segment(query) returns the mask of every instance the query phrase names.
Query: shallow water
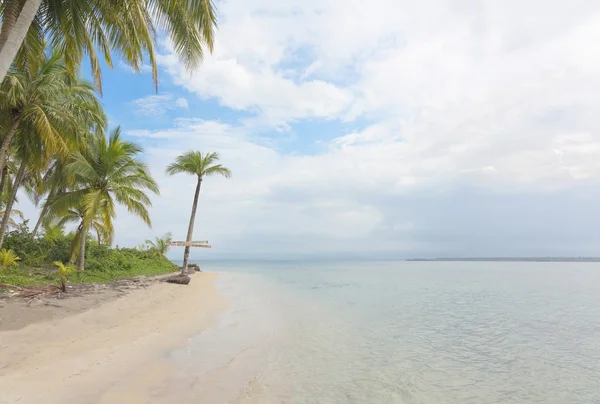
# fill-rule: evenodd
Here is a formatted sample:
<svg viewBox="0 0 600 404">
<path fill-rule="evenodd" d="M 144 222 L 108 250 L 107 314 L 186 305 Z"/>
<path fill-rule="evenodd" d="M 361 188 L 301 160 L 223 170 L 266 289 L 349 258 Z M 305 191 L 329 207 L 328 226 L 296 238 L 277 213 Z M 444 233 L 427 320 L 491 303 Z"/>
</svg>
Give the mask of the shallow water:
<svg viewBox="0 0 600 404">
<path fill-rule="evenodd" d="M 190 340 L 186 348 L 171 355 L 179 370 L 178 383 L 169 383 L 174 390 L 191 392 L 198 403 L 459 403 L 600 403 L 600 265 L 591 263 L 325 262 L 205 262 L 202 270 L 224 273 L 218 286 L 232 304 L 218 326 Z"/>
</svg>

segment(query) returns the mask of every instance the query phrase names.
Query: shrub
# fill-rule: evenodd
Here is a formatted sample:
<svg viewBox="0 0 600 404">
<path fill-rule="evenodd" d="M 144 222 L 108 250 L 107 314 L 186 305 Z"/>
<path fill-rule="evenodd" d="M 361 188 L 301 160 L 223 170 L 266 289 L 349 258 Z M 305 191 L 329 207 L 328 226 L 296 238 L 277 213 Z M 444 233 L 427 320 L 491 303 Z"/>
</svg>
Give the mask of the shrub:
<svg viewBox="0 0 600 404">
<path fill-rule="evenodd" d="M 57 266 L 58 273 L 57 282 L 62 292 L 67 292 L 66 286 L 68 281 L 69 274 L 77 270 L 77 268 L 73 266 L 67 266 L 58 260 L 53 263 Z"/>
<path fill-rule="evenodd" d="M 18 266 L 18 262 L 21 258 L 17 256 L 13 250 L 2 249 L 1 251 L 0 249 L 0 266 L 2 267 L 3 271 L 6 271 L 9 266 Z"/>
<path fill-rule="evenodd" d="M 58 281 L 56 269 L 59 263 L 69 262 L 71 245 L 73 234 L 61 234 L 51 237 L 33 237 L 25 224 L 7 234 L 3 245 L 8 250 L 12 249 L 15 254 L 20 257 L 25 265 L 17 269 L 3 273 L 2 282 L 19 285 L 47 283 L 49 281 Z M 168 273 L 178 270 L 177 266 L 165 258 L 159 257 L 152 251 L 129 248 L 112 248 L 108 246 L 99 244 L 90 236 L 87 241 L 85 270 L 70 272 L 68 277 L 71 282 L 83 283 L 96 282 L 110 282 L 116 280 L 139 275 L 155 275 Z"/>
</svg>

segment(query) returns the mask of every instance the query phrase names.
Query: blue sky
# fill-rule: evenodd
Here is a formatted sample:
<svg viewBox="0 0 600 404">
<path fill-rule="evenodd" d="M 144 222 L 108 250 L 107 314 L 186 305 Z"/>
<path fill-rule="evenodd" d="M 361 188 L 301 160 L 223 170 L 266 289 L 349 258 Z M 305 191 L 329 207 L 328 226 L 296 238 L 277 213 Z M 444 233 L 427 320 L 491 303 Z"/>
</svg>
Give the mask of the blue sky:
<svg viewBox="0 0 600 404">
<path fill-rule="evenodd" d="M 160 85 L 157 94 L 147 68 L 139 76 L 121 63 L 103 71 L 105 105 L 112 126 L 120 124 L 129 138 L 145 146 L 145 157 L 161 187 L 161 197 L 154 198 L 152 230 L 121 210 L 116 225 L 116 244 L 129 246 L 171 230 L 178 239 L 185 238 L 195 179 L 163 176 L 164 168 L 180 152 L 190 149 L 221 152 L 223 163 L 233 169 L 233 179 L 209 178 L 203 187 L 194 239 L 209 239 L 215 248 L 193 254 L 213 258 L 355 257 L 384 258 L 477 255 L 600 255 L 600 181 L 600 103 L 600 3 L 584 0 L 543 0 L 490 2 L 482 0 L 373 0 L 368 7 L 360 0 L 252 0 L 218 1 L 220 23 L 215 50 L 196 71 L 187 72 L 173 55 L 167 39 L 159 45 Z M 24 202 L 21 207 L 28 213 L 33 209 Z"/>
</svg>

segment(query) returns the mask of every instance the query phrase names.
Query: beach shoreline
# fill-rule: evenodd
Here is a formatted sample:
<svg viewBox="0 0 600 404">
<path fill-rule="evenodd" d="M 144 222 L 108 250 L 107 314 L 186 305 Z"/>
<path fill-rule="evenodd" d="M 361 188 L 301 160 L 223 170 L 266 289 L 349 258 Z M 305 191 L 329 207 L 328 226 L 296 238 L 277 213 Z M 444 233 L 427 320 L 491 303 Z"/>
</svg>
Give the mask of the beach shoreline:
<svg viewBox="0 0 600 404">
<path fill-rule="evenodd" d="M 88 403 L 108 403 L 121 402 L 136 403 L 155 402 L 153 394 L 173 371 L 173 364 L 167 360 L 168 353 L 185 345 L 188 339 L 217 324 L 219 315 L 227 309 L 228 303 L 217 291 L 216 282 L 219 275 L 211 273 L 198 273 L 193 276 L 190 284 L 186 286 L 157 282 L 147 287 L 128 291 L 118 297 L 114 290 L 108 289 L 83 297 L 89 307 L 82 309 L 76 307 L 78 297 L 64 299 L 65 307 L 32 308 L 43 313 L 29 325 L 15 324 L 0 327 L 0 349 L 2 360 L 0 367 L 0 403 L 63 403 L 67 402 Z M 24 302 L 5 302 L 15 309 Z M 50 305 L 61 305 L 61 300 L 51 299 Z M 12 307 L 4 307 L 0 313 L 5 315 Z M 21 312 L 28 310 L 20 307 Z"/>
</svg>

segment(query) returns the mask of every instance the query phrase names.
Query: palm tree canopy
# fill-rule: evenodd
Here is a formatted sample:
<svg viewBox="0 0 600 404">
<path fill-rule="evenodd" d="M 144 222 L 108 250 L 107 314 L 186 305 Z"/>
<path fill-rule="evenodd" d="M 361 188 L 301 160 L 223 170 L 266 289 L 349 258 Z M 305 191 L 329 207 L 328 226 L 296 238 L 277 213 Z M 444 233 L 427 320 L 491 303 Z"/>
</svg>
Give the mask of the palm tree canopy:
<svg viewBox="0 0 600 404">
<path fill-rule="evenodd" d="M 147 166 L 136 158 L 143 151 L 139 146 L 121 139 L 120 128 L 116 128 L 108 139 L 104 136 L 94 136 L 89 139 L 86 148 L 73 154 L 69 163 L 63 168 L 69 183 L 69 190 L 58 194 L 49 201 L 49 220 L 62 217 L 66 218 L 81 213 L 80 217 L 85 227 L 84 232 L 93 227 L 108 242 L 113 235 L 112 219 L 116 216 L 115 207 L 116 203 L 122 204 L 131 213 L 139 217 L 147 224 L 151 224 L 147 208 L 152 205 L 146 191 L 159 194 L 158 186 L 150 175 Z M 104 229 L 95 226 L 95 222 L 101 223 Z"/>
<path fill-rule="evenodd" d="M 172 237 L 171 233 L 167 233 L 162 237 L 156 237 L 155 240 L 156 241 L 148 240 L 145 242 L 150 249 L 156 251 L 161 257 L 166 254 L 170 247 L 170 242 L 172 241 Z"/>
<path fill-rule="evenodd" d="M 13 120 L 18 119 L 20 123 L 20 131 L 28 137 L 33 132 L 40 137 L 48 151 L 68 151 L 67 143 L 77 143 L 83 132 L 103 132 L 107 119 L 91 84 L 83 79 L 71 76 L 63 60 L 61 52 L 55 51 L 50 54 L 44 55 L 36 69 L 13 67 L 0 87 L 0 118 L 3 122 L 3 126 L 8 126 Z"/>
<path fill-rule="evenodd" d="M 43 0 L 33 21 L 30 26 L 20 51 L 15 61 L 22 64 L 31 59 L 30 55 L 38 51 L 44 36 L 48 37 L 53 47 L 64 50 L 65 61 L 71 72 L 76 72 L 84 56 L 88 55 L 90 64 L 97 88 L 101 91 L 101 78 L 100 57 L 110 67 L 113 67 L 112 50 L 135 70 L 139 72 L 146 54 L 152 68 L 154 82 L 158 87 L 157 67 L 155 55 L 155 46 L 158 30 L 164 30 L 171 41 L 175 52 L 188 69 L 195 67 L 202 61 L 205 47 L 212 53 L 216 23 L 216 11 L 213 0 Z M 24 0 L 3 0 L 0 9 L 0 19 L 5 20 L 7 15 L 21 9 Z M 2 31 L 11 30 L 3 26 Z M 0 32 L 4 37 L 8 32 Z M 99 57 L 96 51 L 102 53 Z"/>
<path fill-rule="evenodd" d="M 231 171 L 220 164 L 216 164 L 220 158 L 219 154 L 215 152 L 211 153 L 202 153 L 198 151 L 188 151 L 178 156 L 175 162 L 171 164 L 167 167 L 166 172 L 169 175 L 173 175 L 179 173 L 184 173 L 198 176 L 199 180 L 207 176 L 219 175 L 227 178 L 231 177 Z"/>
</svg>

